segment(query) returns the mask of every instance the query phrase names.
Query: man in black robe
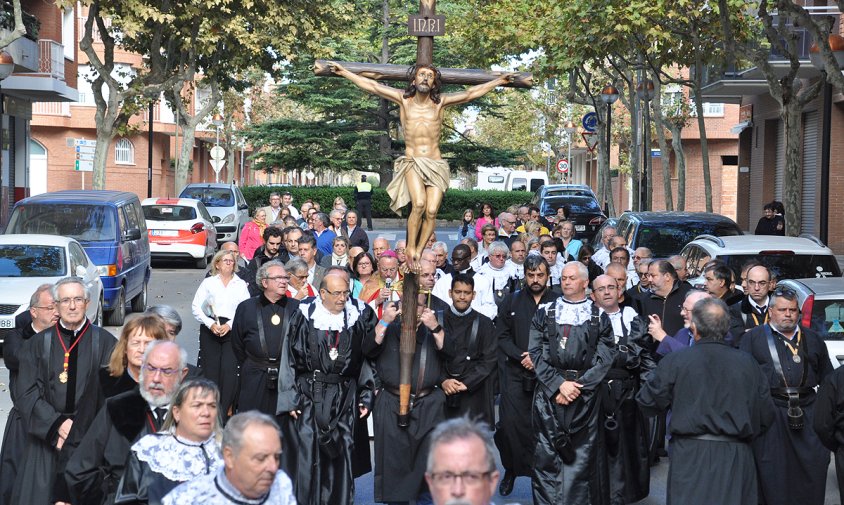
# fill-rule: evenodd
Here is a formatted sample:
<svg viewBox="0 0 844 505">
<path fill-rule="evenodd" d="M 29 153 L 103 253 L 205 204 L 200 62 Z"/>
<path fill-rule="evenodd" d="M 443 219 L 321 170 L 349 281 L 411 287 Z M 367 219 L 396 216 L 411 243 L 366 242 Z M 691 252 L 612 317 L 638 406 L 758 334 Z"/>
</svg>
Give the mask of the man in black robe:
<svg viewBox="0 0 844 505">
<path fill-rule="evenodd" d="M 814 417 L 815 389 L 833 370 L 825 343 L 816 333 L 798 324 L 800 315 L 796 292 L 786 288 L 778 288 L 770 294 L 769 315 L 770 321 L 745 333 L 740 342 L 740 349 L 750 353 L 760 365 L 767 380 L 776 409 L 774 422 L 766 434 L 754 441 L 753 445 L 761 491 L 760 502 L 770 505 L 784 505 L 788 504 L 823 505 L 830 454 L 812 428 Z"/>
<path fill-rule="evenodd" d="M 550 303 L 556 298 L 548 289 L 549 267 L 546 260 L 541 255 L 530 255 L 524 262 L 526 287 L 507 296 L 499 307 L 499 312 L 495 323 L 499 354 L 504 358 L 500 376 L 499 424 L 494 437 L 505 472 L 499 491 L 502 496 L 510 495 L 517 476 L 531 476 L 535 442 L 531 424 L 533 396 L 536 385 L 536 377 L 532 360 L 528 352 L 530 324 L 539 305 Z"/>
<path fill-rule="evenodd" d="M 815 407 L 814 429 L 824 446 L 834 453 L 837 478 L 839 491 L 840 503 L 844 503 L 844 418 L 841 414 L 844 410 L 844 367 L 839 367 L 824 380 L 818 391 Z"/>
<path fill-rule="evenodd" d="M 55 324 L 58 319 L 58 312 L 51 292 L 52 284 L 43 284 L 37 288 L 31 297 L 29 310 L 22 312 L 15 317 L 15 328 L 7 334 L 3 347 L 4 362 L 9 371 L 9 391 L 13 406 L 8 415 L 0 456 L 0 505 L 6 505 L 10 503 L 13 486 L 17 475 L 25 447 L 26 435 L 26 428 L 21 418 L 19 410 L 15 405 L 19 389 L 27 389 L 19 384 L 17 379 L 20 361 L 18 354 L 24 342 L 37 333 Z"/>
<path fill-rule="evenodd" d="M 243 412 L 254 409 L 275 416 L 277 409 L 279 368 L 283 346 L 290 327 L 290 322 L 299 305 L 299 301 L 285 297 L 288 286 L 289 276 L 284 266 L 279 261 L 272 261 L 263 264 L 256 273 L 262 288 L 262 294 L 239 303 L 235 313 L 235 321 L 232 331 L 232 346 L 240 372 L 239 380 L 238 411 Z"/>
<path fill-rule="evenodd" d="M 168 341 L 152 341 L 146 349 L 137 387 L 107 399 L 104 407 L 96 417 L 66 466 L 65 475 L 72 503 L 76 505 L 87 505 L 112 504 L 117 487 L 123 474 L 132 444 L 145 435 L 159 431 L 172 400 L 188 370 L 186 360 L 187 354 L 178 344 Z"/>
<path fill-rule="evenodd" d="M 399 408 L 399 376 L 401 319 L 396 317 L 396 304 L 387 306 L 373 337 L 364 342 L 364 353 L 375 360 L 377 373 L 383 388 L 376 397 L 373 418 L 375 433 L 375 501 L 390 503 L 407 503 L 427 494 L 424 481 L 430 433 L 444 417 L 445 394 L 438 387 L 446 377 L 445 363 L 455 356 L 453 346 L 440 321 L 444 310 L 428 307 L 431 296 L 421 293 L 418 300 L 419 323 L 416 334 L 416 347 L 411 377 L 412 406 L 407 427 L 399 427 L 397 415 Z M 433 264 L 423 259 L 420 289 L 433 284 Z M 430 274 L 430 280 L 424 280 L 426 272 Z"/>
<path fill-rule="evenodd" d="M 606 274 L 600 276 L 593 281 L 592 300 L 611 321 L 614 341 L 618 351 L 601 388 L 601 398 L 603 439 L 606 449 L 597 451 L 600 471 L 604 473 L 610 488 L 610 503 L 619 505 L 639 501 L 648 496 L 650 479 L 648 449 L 648 425 L 635 400 L 640 381 L 646 379 L 655 366 L 655 362 L 644 341 L 647 328 L 642 318 L 630 307 L 619 308 L 618 294 L 620 290 L 616 279 Z"/>
<path fill-rule="evenodd" d="M 590 277 L 586 266 L 578 261 L 564 266 L 561 277 L 562 295 L 553 302 L 540 306 L 531 324 L 529 352 L 535 366 L 538 383 L 534 397 L 533 420 L 536 442 L 532 484 L 534 503 L 544 505 L 565 503 L 590 504 L 608 503 L 610 487 L 601 482 L 598 464 L 598 452 L 603 450 L 600 403 L 599 395 L 602 384 L 615 359 L 615 348 L 612 325 L 608 317 L 585 296 Z"/>
<path fill-rule="evenodd" d="M 446 363 L 447 378 L 442 382 L 441 386 L 446 396 L 445 418 L 461 417 L 468 414 L 469 418 L 478 419 L 490 425 L 494 423 L 494 375 L 497 371 L 497 343 L 492 321 L 470 307 L 475 295 L 473 278 L 463 274 L 455 273 L 452 280 L 452 286 L 449 292 L 453 305 L 444 314 L 443 326 L 449 338 L 453 340 L 455 357 Z"/>
<path fill-rule="evenodd" d="M 12 503 L 44 504 L 70 501 L 63 479 L 56 479 L 64 474 L 65 465 L 72 454 L 72 447 L 65 447 L 65 443 L 73 430 L 87 431 L 93 419 L 102 407 L 104 400 L 99 382 L 98 370 L 107 366 L 116 341 L 115 337 L 104 329 L 94 326 L 86 319 L 86 311 L 90 298 L 90 292 L 78 278 L 68 278 L 58 281 L 51 291 L 59 309 L 59 321 L 53 326 L 37 334 L 28 340 L 19 354 L 20 359 L 19 382 L 27 388 L 21 390 L 17 403 L 28 434 L 21 468 L 12 494 Z"/>
<path fill-rule="evenodd" d="M 699 300 L 693 307 L 691 327 L 695 343 L 685 351 L 672 353 L 664 358 L 635 398 L 649 416 L 671 408 L 670 430 L 672 448 L 668 478 L 667 503 L 689 505 L 733 504 L 757 505 L 757 480 L 751 441 L 760 436 L 773 422 L 774 408 L 769 396 L 767 379 L 749 356 L 723 342 L 729 327 L 727 307 L 721 300 L 710 297 Z M 788 503 L 807 503 L 797 500 Z M 761 473 L 768 470 L 760 466 Z"/>
<path fill-rule="evenodd" d="M 374 376 L 362 351 L 362 342 L 372 336 L 376 322 L 374 312 L 368 311 L 360 312 L 355 305 L 346 303 L 350 295 L 348 282 L 338 275 L 327 275 L 320 286 L 320 298 L 300 305 L 291 319 L 289 332 L 282 353 L 278 387 L 277 411 L 286 448 L 282 456 L 282 467 L 292 479 L 298 503 L 336 505 L 352 504 L 354 497 L 354 483 L 352 471 L 355 417 L 364 417 L 372 407 Z"/>
<path fill-rule="evenodd" d="M 738 347 L 745 332 L 767 322 L 769 318 L 768 314 L 769 294 L 774 284 L 769 268 L 763 265 L 757 265 L 748 269 L 746 273 L 746 295 L 739 301 L 730 306 L 731 324 L 730 332 L 733 338 L 733 345 Z"/>
</svg>

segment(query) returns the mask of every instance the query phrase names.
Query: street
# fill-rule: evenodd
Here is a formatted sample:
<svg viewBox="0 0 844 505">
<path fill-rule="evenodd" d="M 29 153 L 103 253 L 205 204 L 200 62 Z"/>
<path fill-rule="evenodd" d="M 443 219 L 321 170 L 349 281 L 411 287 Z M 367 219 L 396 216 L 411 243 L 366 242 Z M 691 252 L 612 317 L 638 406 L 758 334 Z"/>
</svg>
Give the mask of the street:
<svg viewBox="0 0 844 505">
<path fill-rule="evenodd" d="M 164 304 L 173 306 L 181 314 L 183 321 L 183 328 L 176 341 L 188 351 L 189 361 L 195 364 L 198 350 L 198 335 L 199 323 L 192 317 L 190 307 L 195 292 L 205 275 L 205 271 L 193 268 L 190 263 L 166 262 L 154 262 L 149 295 L 149 305 Z M 639 503 L 649 505 L 664 504 L 668 462 L 666 458 L 662 458 L 660 463 L 652 468 L 650 496 Z M 509 505 L 532 503 L 529 479 L 524 477 L 516 480 L 513 493 L 508 497 L 494 496 L 495 503 Z M 6 416 L 12 405 L 6 385 L 8 381 L 8 371 L 3 365 L 0 369 L 0 430 L 5 428 Z M 356 480 L 355 502 L 362 504 L 373 504 L 373 474 L 370 473 Z M 830 464 L 827 482 L 827 505 L 840 504 L 834 467 Z M 370 240 L 382 235 L 393 243 L 397 235 L 403 235 L 403 231 L 397 230 L 383 229 L 376 232 L 369 232 Z M 450 249 L 456 242 L 456 234 L 451 230 L 439 233 L 439 239 L 448 243 Z M 116 327 L 106 327 L 113 335 L 118 335 L 120 330 Z"/>
</svg>

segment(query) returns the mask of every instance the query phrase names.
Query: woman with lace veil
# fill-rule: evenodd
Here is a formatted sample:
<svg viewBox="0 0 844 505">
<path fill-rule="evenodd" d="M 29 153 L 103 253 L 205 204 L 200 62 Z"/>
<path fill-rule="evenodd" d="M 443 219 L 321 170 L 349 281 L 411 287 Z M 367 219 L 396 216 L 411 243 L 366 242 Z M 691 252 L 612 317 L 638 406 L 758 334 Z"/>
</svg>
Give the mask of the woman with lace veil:
<svg viewBox="0 0 844 505">
<path fill-rule="evenodd" d="M 201 475 L 216 473 L 223 464 L 220 448 L 221 426 L 219 407 L 219 392 L 215 384 L 205 379 L 185 381 L 175 396 L 160 432 L 144 436 L 132 446 L 127 462 L 125 472 L 118 486 L 114 504 L 140 504 L 159 505 L 166 494 L 180 484 Z"/>
</svg>

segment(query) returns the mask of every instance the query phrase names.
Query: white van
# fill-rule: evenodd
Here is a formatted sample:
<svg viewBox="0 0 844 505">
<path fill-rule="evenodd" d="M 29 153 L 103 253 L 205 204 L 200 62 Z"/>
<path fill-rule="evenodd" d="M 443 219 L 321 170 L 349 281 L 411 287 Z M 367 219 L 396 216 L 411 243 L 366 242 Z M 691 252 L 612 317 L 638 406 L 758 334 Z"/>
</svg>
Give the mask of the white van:
<svg viewBox="0 0 844 505">
<path fill-rule="evenodd" d="M 549 183 L 547 173 L 543 171 L 512 171 L 507 174 L 504 191 L 523 191 L 536 192 L 540 187 Z"/>
<path fill-rule="evenodd" d="M 506 178 L 511 169 L 503 167 L 490 167 L 478 166 L 477 183 L 474 189 L 481 190 L 504 190 Z"/>
</svg>

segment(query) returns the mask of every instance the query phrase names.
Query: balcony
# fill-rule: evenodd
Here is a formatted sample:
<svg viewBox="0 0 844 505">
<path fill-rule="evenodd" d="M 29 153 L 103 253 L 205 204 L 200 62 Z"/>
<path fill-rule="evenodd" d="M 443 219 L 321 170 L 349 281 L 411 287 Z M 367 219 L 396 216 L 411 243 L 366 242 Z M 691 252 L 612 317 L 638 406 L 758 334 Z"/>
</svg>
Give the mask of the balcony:
<svg viewBox="0 0 844 505">
<path fill-rule="evenodd" d="M 34 72 L 38 70 L 39 52 L 38 43 L 26 37 L 20 37 L 14 41 L 4 49 L 13 57 L 16 67 L 15 72 Z M 0 38 L 10 34 L 11 30 L 0 27 Z"/>
<path fill-rule="evenodd" d="M 64 81 L 65 77 L 64 49 L 63 44 L 50 40 L 42 39 L 38 41 L 39 49 L 39 59 L 38 72 L 44 74 L 48 75 L 53 78 Z"/>
</svg>

